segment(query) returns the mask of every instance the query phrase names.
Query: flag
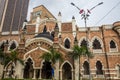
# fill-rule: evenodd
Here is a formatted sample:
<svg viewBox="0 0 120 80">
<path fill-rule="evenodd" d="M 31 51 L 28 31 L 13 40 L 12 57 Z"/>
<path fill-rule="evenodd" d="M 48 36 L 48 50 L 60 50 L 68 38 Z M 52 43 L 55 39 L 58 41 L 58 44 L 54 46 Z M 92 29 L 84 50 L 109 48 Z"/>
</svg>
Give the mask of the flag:
<svg viewBox="0 0 120 80">
<path fill-rule="evenodd" d="M 84 11 L 82 8 L 79 13 L 82 14 Z"/>
</svg>

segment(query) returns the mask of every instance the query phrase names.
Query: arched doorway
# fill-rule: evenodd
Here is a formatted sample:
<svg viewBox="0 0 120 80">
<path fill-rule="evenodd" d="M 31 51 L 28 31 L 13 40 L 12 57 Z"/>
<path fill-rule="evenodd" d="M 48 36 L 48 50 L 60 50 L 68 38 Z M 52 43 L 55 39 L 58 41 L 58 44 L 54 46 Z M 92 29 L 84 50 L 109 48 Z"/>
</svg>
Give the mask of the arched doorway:
<svg viewBox="0 0 120 80">
<path fill-rule="evenodd" d="M 100 61 L 97 61 L 96 64 L 96 69 L 97 67 L 96 74 L 99 75 L 103 75 L 102 64 Z"/>
<path fill-rule="evenodd" d="M 62 80 L 72 80 L 72 74 L 71 69 L 72 69 L 69 63 L 65 63 L 62 68 Z"/>
<path fill-rule="evenodd" d="M 23 77 L 26 78 L 30 78 L 28 79 L 33 78 L 34 72 L 32 59 L 31 61 L 30 57 L 25 64 L 24 73 Z"/>
<path fill-rule="evenodd" d="M 83 65 L 84 71 L 84 75 L 89 75 L 90 73 L 89 68 L 89 64 L 86 60 Z"/>
<path fill-rule="evenodd" d="M 42 74 L 41 75 L 42 79 L 51 79 L 52 77 L 52 69 L 51 62 L 44 61 L 46 62 L 43 62 L 42 70 Z"/>
</svg>

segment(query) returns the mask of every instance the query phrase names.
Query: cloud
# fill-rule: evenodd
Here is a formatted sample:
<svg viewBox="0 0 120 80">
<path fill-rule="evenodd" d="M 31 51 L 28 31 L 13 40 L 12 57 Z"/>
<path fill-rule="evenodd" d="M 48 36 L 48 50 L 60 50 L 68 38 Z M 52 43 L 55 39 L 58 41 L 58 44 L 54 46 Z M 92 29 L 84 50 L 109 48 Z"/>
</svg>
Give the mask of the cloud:
<svg viewBox="0 0 120 80">
<path fill-rule="evenodd" d="M 117 8 L 112 12 L 111 13 L 111 14 L 106 16 L 105 19 L 104 19 L 100 22 L 98 23 L 100 24 L 94 24 L 96 23 L 101 19 L 102 19 L 103 16 L 113 7 L 120 1 L 118 0 L 109 0 L 109 1 L 107 0 L 30 0 L 29 12 L 27 13 L 29 13 L 28 18 L 30 15 L 30 11 L 32 11 L 32 8 L 40 5 L 44 5 L 55 17 L 57 17 L 59 10 L 62 14 L 62 17 L 63 21 L 71 21 L 73 15 L 74 17 L 75 15 L 76 20 L 78 25 L 83 26 L 84 26 L 84 22 L 85 21 L 81 20 L 81 15 L 79 14 L 79 10 L 78 10 L 73 6 L 69 3 L 73 2 L 80 8 L 84 9 L 88 9 L 92 8 L 92 7 L 100 2 L 103 2 L 104 1 L 104 4 L 94 9 L 90 15 L 89 20 L 87 22 L 88 25 L 101 25 L 106 23 L 110 23 L 110 21 L 112 25 L 112 22 L 119 20 L 118 16 L 119 17 L 120 16 L 119 12 L 120 14 L 120 10 L 117 9 Z M 116 6 L 119 7 L 120 7 L 120 5 Z M 117 19 L 113 19 L 114 18 L 115 18 Z M 108 20 L 111 19 L 113 20 Z M 116 17 L 117 15 L 117 18 Z"/>
</svg>

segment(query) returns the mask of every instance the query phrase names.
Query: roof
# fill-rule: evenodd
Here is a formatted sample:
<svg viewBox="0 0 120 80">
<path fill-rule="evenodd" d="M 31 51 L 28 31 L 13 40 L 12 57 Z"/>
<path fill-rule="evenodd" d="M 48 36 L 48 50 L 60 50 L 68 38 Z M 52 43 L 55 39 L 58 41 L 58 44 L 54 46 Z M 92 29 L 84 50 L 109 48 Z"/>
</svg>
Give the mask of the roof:
<svg viewBox="0 0 120 80">
<path fill-rule="evenodd" d="M 44 32 L 46 33 L 40 33 L 33 38 L 43 37 L 49 39 L 53 41 L 54 39 L 50 34 L 49 32 Z"/>
<path fill-rule="evenodd" d="M 33 38 L 35 38 L 42 37 L 47 38 L 53 41 L 54 39 L 52 35 L 51 36 L 49 32 L 47 32 L 47 28 L 46 25 L 45 25 L 42 33 L 40 33 Z"/>
</svg>

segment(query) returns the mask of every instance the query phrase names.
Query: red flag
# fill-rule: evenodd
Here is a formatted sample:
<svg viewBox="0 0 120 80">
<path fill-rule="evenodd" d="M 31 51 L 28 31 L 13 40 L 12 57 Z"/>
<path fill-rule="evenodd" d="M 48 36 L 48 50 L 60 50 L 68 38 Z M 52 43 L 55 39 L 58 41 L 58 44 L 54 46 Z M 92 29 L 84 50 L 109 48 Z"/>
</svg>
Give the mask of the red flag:
<svg viewBox="0 0 120 80">
<path fill-rule="evenodd" d="M 84 11 L 82 8 L 79 13 L 82 14 Z"/>
</svg>

